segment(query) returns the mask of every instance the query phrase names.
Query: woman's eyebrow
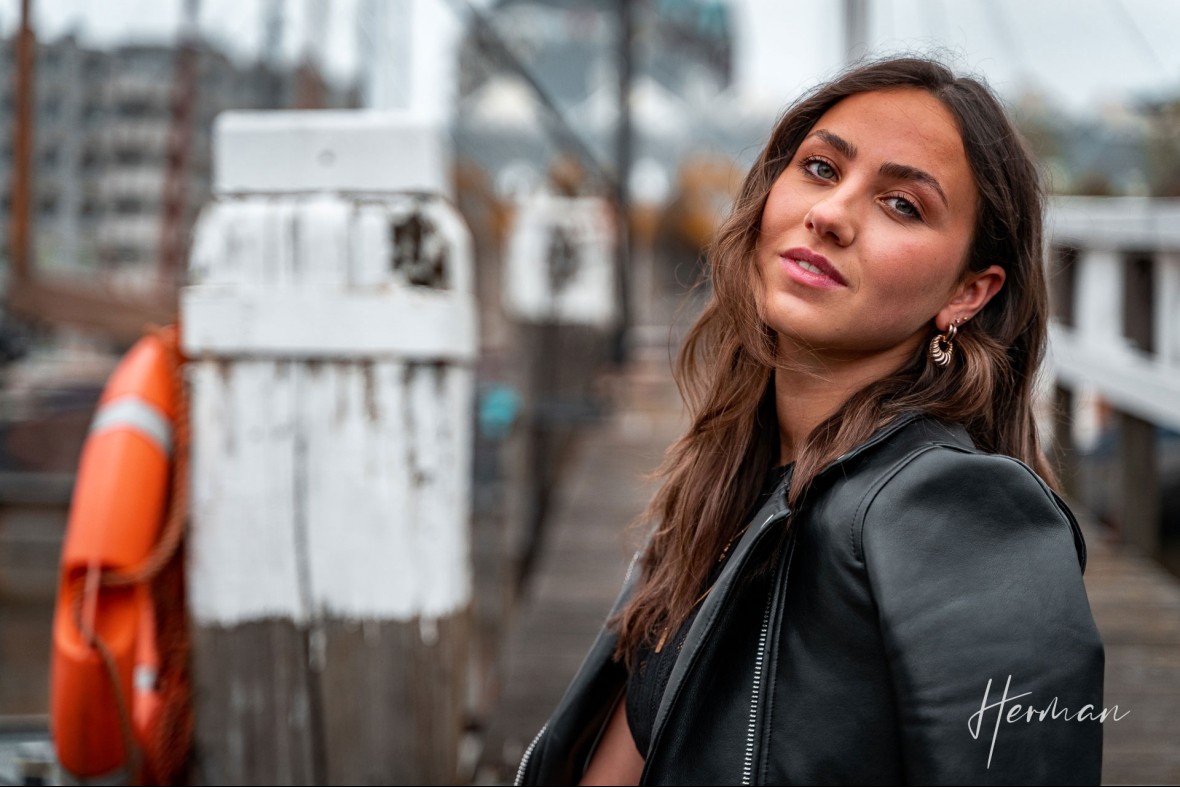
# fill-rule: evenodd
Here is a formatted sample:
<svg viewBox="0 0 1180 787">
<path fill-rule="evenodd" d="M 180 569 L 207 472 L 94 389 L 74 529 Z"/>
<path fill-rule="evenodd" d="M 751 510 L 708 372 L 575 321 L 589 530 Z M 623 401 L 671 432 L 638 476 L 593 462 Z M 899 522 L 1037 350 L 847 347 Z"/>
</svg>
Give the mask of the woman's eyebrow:
<svg viewBox="0 0 1180 787">
<path fill-rule="evenodd" d="M 832 132 L 822 129 L 815 131 L 812 136 L 817 137 L 835 149 L 846 158 L 850 160 L 855 159 L 857 154 L 857 150 L 855 146 Z"/>
<path fill-rule="evenodd" d="M 893 179 L 914 181 L 932 188 L 938 195 L 945 206 L 949 207 L 949 202 L 940 184 L 936 178 L 924 170 L 908 165 L 890 162 L 881 165 L 879 171 L 881 175 Z M 818 129 L 811 136 L 818 138 L 833 148 L 849 161 L 854 160 L 857 154 L 856 146 L 834 133 L 825 129 Z"/>
<path fill-rule="evenodd" d="M 941 186 L 935 177 L 925 171 L 918 168 L 902 164 L 888 162 L 881 165 L 879 171 L 882 176 L 894 179 L 914 181 L 932 188 L 938 195 L 946 207 L 949 207 L 949 203 Z"/>
</svg>

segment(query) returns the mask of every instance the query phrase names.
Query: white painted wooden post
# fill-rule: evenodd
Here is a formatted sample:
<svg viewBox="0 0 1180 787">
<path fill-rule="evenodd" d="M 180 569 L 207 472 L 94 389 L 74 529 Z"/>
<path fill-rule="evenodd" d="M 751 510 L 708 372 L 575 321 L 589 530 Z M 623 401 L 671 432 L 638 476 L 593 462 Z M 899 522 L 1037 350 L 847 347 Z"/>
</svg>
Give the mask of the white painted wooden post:
<svg viewBox="0 0 1180 787">
<path fill-rule="evenodd" d="M 607 202 L 600 198 L 558 196 L 542 192 L 517 201 L 507 242 L 502 297 L 504 311 L 513 320 L 522 396 L 522 427 L 508 449 L 509 494 L 506 509 L 508 552 L 515 576 L 526 574 L 536 553 L 552 490 L 557 484 L 557 468 L 561 445 L 572 431 L 572 412 L 588 404 L 589 382 L 605 352 L 606 333 L 618 318 L 615 281 L 615 219 Z"/>
<path fill-rule="evenodd" d="M 450 189 L 445 130 L 389 112 L 271 112 L 222 114 L 215 129 L 215 198 L 199 219 L 182 311 L 183 347 L 189 356 L 193 422 L 189 599 L 194 625 L 194 673 L 198 780 L 218 784 L 337 783 L 453 783 L 465 695 L 467 612 L 471 596 L 469 531 L 473 366 L 477 345 L 469 233 L 455 210 L 441 197 Z"/>
<path fill-rule="evenodd" d="M 520 320 L 530 322 L 553 322 L 609 328 L 617 319 L 613 259 L 615 242 L 611 210 L 605 200 L 590 197 L 568 198 L 542 193 L 518 202 L 507 250 L 504 302 L 506 311 Z"/>
</svg>

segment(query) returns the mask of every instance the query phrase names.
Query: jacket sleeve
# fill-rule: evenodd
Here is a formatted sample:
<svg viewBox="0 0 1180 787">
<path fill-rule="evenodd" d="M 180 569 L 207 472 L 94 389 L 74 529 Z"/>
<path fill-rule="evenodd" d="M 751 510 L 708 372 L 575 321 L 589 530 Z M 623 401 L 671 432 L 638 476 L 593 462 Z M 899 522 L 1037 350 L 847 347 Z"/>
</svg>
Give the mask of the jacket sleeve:
<svg viewBox="0 0 1180 787">
<path fill-rule="evenodd" d="M 906 782 L 926 784 L 1099 784 L 1101 772 L 1104 649 L 1089 609 L 1070 514 L 1026 465 L 1008 457 L 971 453 L 933 446 L 904 460 L 867 496 L 860 510 L 860 546 L 896 694 Z"/>
</svg>

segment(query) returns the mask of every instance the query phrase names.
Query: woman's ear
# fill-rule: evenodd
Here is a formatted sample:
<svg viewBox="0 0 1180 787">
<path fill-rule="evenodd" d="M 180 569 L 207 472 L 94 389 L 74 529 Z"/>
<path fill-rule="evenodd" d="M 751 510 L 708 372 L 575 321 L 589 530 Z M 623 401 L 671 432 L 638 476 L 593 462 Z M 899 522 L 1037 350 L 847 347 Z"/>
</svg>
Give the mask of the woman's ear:
<svg viewBox="0 0 1180 787">
<path fill-rule="evenodd" d="M 998 265 L 992 265 L 982 272 L 969 272 L 967 276 L 956 288 L 953 296 L 935 316 L 937 330 L 945 332 L 956 319 L 969 320 L 985 306 L 1003 286 L 1007 273 Z"/>
</svg>

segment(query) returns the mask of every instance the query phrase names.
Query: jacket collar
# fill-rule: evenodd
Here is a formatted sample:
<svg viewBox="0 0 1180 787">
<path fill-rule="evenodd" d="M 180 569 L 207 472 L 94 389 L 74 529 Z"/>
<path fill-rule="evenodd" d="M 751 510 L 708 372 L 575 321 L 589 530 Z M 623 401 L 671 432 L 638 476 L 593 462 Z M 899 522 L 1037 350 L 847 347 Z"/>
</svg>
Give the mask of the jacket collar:
<svg viewBox="0 0 1180 787">
<path fill-rule="evenodd" d="M 921 418 L 925 417 L 925 413 L 918 411 L 909 411 L 896 416 L 867 439 L 849 451 L 839 456 L 828 466 L 821 471 L 820 475 L 826 474 L 882 442 L 905 426 Z"/>
</svg>

